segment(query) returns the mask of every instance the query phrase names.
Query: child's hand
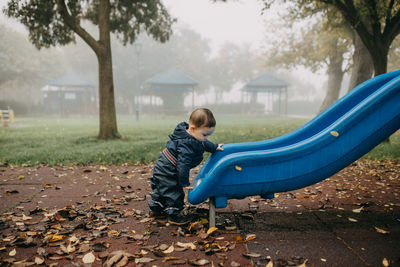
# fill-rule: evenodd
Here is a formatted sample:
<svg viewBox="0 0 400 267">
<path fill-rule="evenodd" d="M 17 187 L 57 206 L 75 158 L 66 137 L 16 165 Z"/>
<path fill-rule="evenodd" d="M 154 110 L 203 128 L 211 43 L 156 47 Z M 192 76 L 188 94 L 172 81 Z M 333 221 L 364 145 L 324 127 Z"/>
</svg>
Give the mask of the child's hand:
<svg viewBox="0 0 400 267">
<path fill-rule="evenodd" d="M 223 147 L 221 146 L 225 144 L 218 144 L 218 146 L 216 150 L 219 151 L 217 150 L 222 151 L 225 149 L 221 148 Z"/>
<path fill-rule="evenodd" d="M 184 187 L 184 189 L 188 190 L 192 190 L 194 188 L 191 186 L 187 186 L 189 187 Z"/>
</svg>

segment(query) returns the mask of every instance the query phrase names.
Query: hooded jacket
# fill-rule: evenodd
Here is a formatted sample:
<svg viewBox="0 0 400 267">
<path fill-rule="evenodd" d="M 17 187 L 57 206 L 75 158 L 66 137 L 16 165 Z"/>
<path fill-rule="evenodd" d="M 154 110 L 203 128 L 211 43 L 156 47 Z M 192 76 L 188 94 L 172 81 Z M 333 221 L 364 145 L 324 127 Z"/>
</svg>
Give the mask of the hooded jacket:
<svg viewBox="0 0 400 267">
<path fill-rule="evenodd" d="M 176 166 L 179 185 L 183 187 L 190 185 L 189 180 L 189 174 L 190 170 L 200 164 L 203 159 L 203 154 L 205 151 L 213 153 L 216 152 L 218 145 L 211 142 L 207 140 L 205 141 L 200 141 L 196 139 L 186 131 L 189 127 L 188 123 L 184 122 L 180 122 L 177 126 L 172 134 L 169 135 L 170 141 L 167 142 L 166 147 L 171 154 L 177 159 L 177 164 Z"/>
</svg>

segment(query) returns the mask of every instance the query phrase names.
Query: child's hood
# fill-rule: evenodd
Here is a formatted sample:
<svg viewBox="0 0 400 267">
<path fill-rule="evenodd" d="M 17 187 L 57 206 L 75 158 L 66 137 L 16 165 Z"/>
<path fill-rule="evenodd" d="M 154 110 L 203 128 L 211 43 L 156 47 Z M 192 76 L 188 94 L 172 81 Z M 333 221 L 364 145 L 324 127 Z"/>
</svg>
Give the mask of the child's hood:
<svg viewBox="0 0 400 267">
<path fill-rule="evenodd" d="M 172 135 L 171 133 L 169 136 L 171 140 L 181 139 L 191 137 L 191 136 L 187 131 L 189 124 L 186 122 L 180 122 L 176 127 Z"/>
</svg>

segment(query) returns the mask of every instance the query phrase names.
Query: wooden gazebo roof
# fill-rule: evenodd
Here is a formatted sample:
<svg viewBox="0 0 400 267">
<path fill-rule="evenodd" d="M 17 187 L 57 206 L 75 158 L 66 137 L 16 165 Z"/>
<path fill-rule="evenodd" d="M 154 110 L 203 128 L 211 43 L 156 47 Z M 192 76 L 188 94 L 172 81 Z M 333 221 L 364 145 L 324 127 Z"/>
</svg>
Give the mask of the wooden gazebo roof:
<svg viewBox="0 0 400 267">
<path fill-rule="evenodd" d="M 88 87 L 95 88 L 96 86 L 95 84 L 84 77 L 74 72 L 69 72 L 46 82 L 46 85 L 58 87 Z"/>
<path fill-rule="evenodd" d="M 290 85 L 289 83 L 285 81 L 280 79 L 269 73 L 264 73 L 266 74 L 261 75 L 254 79 L 248 82 L 243 89 L 244 91 L 249 92 L 267 92 L 273 90 L 277 90 L 281 89 L 286 88 Z"/>
<path fill-rule="evenodd" d="M 186 74 L 175 68 L 166 71 L 158 74 L 146 81 L 152 88 L 152 92 L 192 92 L 191 88 L 199 84 L 198 82 Z"/>
</svg>

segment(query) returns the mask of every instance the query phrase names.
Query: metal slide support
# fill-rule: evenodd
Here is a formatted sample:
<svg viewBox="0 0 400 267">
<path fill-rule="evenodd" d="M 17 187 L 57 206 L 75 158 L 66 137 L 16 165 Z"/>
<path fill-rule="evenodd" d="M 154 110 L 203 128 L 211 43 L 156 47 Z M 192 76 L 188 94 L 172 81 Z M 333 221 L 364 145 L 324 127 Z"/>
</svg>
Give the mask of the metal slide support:
<svg viewBox="0 0 400 267">
<path fill-rule="evenodd" d="M 214 227 L 215 227 L 216 223 L 216 210 L 215 201 L 215 197 L 210 197 L 209 200 L 209 228 Z"/>
</svg>

